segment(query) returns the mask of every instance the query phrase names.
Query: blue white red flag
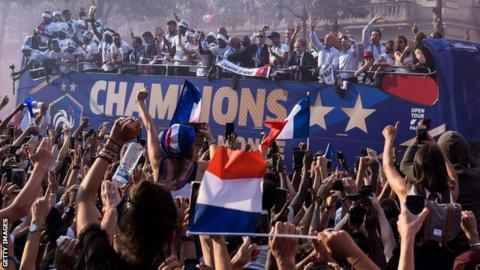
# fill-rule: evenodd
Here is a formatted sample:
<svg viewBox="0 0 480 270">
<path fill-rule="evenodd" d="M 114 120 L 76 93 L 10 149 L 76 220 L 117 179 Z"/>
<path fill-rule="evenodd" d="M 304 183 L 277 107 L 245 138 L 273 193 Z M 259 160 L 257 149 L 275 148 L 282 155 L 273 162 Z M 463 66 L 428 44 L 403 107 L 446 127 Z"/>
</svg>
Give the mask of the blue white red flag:
<svg viewBox="0 0 480 270">
<path fill-rule="evenodd" d="M 266 163 L 260 152 L 256 151 L 247 152 L 236 150 L 231 150 L 224 147 L 219 147 L 207 168 L 200 186 L 197 202 L 195 208 L 193 221 L 189 227 L 189 233 L 194 234 L 215 234 L 220 235 L 239 234 L 243 234 L 247 235 L 255 232 L 256 222 L 262 209 L 262 184 L 266 168 Z"/>
<path fill-rule="evenodd" d="M 180 96 L 180 98 L 177 104 L 176 109 L 173 116 L 171 121 L 170 126 L 174 124 L 181 123 L 200 122 L 201 102 L 202 95 L 200 91 L 197 87 L 187 80 L 185 80 Z"/>
<path fill-rule="evenodd" d="M 310 129 L 310 100 L 308 96 L 298 102 L 293 108 L 288 116 L 285 120 L 277 121 L 265 121 L 265 125 L 270 128 L 270 132 L 268 136 L 262 141 L 261 146 L 261 150 L 264 151 L 277 139 L 300 139 L 309 137 Z"/>
</svg>

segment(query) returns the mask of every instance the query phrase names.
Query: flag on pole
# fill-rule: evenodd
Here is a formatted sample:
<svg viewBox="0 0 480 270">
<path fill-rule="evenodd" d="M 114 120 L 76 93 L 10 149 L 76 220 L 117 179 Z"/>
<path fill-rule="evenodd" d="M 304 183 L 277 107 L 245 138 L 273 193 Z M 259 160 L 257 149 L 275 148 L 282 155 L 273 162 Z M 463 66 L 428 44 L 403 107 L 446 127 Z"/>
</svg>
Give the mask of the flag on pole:
<svg viewBox="0 0 480 270">
<path fill-rule="evenodd" d="M 298 102 L 293 108 L 288 116 L 285 120 L 277 121 L 265 121 L 265 125 L 270 128 L 270 132 L 268 136 L 262 141 L 261 146 L 261 150 L 264 151 L 277 139 L 298 139 L 305 138 L 309 137 L 310 125 L 310 102 L 309 95 Z"/>
<path fill-rule="evenodd" d="M 262 184 L 266 168 L 266 164 L 264 159 L 258 151 L 244 152 L 246 151 L 233 150 L 223 147 L 219 147 L 216 151 L 214 156 L 207 168 L 200 187 L 196 205 L 194 211 L 194 217 L 192 222 L 189 227 L 189 233 L 194 234 L 215 234 L 219 235 L 238 234 L 246 234 L 255 232 L 256 222 L 262 209 Z"/>
<path fill-rule="evenodd" d="M 185 80 L 180 96 L 180 98 L 178 102 L 173 116 L 171 121 L 170 126 L 174 124 L 181 123 L 200 122 L 201 102 L 202 95 L 200 91 L 197 87 L 187 80 Z"/>
<path fill-rule="evenodd" d="M 324 157 L 328 160 L 333 160 L 334 152 L 333 146 L 329 143 L 328 144 L 325 151 Z"/>
</svg>

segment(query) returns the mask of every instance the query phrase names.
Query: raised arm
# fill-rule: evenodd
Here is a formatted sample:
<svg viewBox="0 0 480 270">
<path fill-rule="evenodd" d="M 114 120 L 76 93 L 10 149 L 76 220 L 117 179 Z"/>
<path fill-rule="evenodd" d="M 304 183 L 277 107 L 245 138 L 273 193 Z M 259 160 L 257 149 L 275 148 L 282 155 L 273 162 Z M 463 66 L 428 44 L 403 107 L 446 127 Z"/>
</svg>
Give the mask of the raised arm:
<svg viewBox="0 0 480 270">
<path fill-rule="evenodd" d="M 156 182 L 158 181 L 160 165 L 160 160 L 163 156 L 159 145 L 159 141 L 157 135 L 157 130 L 154 122 L 147 108 L 145 103 L 146 99 L 149 94 L 148 90 L 144 89 L 137 92 L 137 101 L 138 103 L 140 116 L 142 120 L 143 124 L 147 131 L 147 153 L 152 167 L 154 180 Z"/>
<path fill-rule="evenodd" d="M 0 125 L 0 131 L 1 131 L 8 127 L 8 124 L 15 115 L 16 114 L 21 111 L 25 108 L 25 104 L 21 103 L 23 104 L 19 104 L 16 109 L 3 120 Z"/>
<path fill-rule="evenodd" d="M 52 159 L 53 158 L 52 143 L 50 138 L 44 138 L 41 142 L 36 153 L 30 156 L 30 159 L 34 166 L 31 176 L 22 190 L 15 199 L 13 203 L 0 211 L 0 217 L 6 217 L 12 223 L 27 215 L 29 210 L 35 199 L 37 194 L 41 187 L 42 182 Z"/>
<path fill-rule="evenodd" d="M 372 31 L 373 27 L 374 24 L 379 20 L 383 19 L 384 17 L 384 16 L 380 14 L 376 14 L 372 20 L 363 28 L 362 33 L 362 40 L 364 47 L 364 48 L 370 45 L 371 41 L 370 40 L 370 35 Z"/>
<path fill-rule="evenodd" d="M 385 139 L 383 164 L 385 173 L 387 177 L 388 182 L 393 190 L 397 195 L 401 203 L 404 202 L 409 191 L 409 187 L 407 183 L 403 177 L 398 173 L 394 165 L 393 156 L 393 149 L 394 141 L 399 129 L 399 121 L 394 125 L 396 126 L 389 125 L 385 127 L 382 133 Z"/>
<path fill-rule="evenodd" d="M 310 27 L 310 31 L 309 35 L 310 41 L 316 50 L 319 51 L 321 50 L 326 46 L 322 44 L 318 38 L 315 32 L 315 28 L 317 23 L 317 19 L 314 17 L 312 17 L 311 20 Z"/>
<path fill-rule="evenodd" d="M 85 177 L 80 186 L 77 195 L 77 232 L 78 236 L 89 224 L 100 224 L 97 216 L 98 212 L 96 205 L 96 199 L 97 193 L 109 164 L 115 161 L 118 157 L 121 148 L 124 144 L 138 135 L 141 126 L 139 121 L 136 121 L 131 118 L 116 120 L 112 128 L 110 137 L 107 141 L 102 150 L 100 150 L 92 166 Z"/>
</svg>

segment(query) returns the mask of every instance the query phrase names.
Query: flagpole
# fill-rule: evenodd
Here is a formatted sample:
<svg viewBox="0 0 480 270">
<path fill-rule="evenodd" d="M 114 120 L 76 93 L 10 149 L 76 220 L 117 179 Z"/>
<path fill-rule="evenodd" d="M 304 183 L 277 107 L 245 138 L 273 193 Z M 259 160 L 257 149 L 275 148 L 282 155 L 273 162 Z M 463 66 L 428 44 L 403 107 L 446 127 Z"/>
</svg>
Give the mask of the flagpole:
<svg viewBox="0 0 480 270">
<path fill-rule="evenodd" d="M 307 138 L 307 149 L 310 150 L 310 131 Z M 307 97 L 311 96 L 310 95 L 310 93 L 308 90 L 307 92 Z M 309 132 L 310 130 L 310 123 L 308 123 L 309 127 Z M 310 103 L 309 105 L 309 110 L 310 108 Z"/>
</svg>

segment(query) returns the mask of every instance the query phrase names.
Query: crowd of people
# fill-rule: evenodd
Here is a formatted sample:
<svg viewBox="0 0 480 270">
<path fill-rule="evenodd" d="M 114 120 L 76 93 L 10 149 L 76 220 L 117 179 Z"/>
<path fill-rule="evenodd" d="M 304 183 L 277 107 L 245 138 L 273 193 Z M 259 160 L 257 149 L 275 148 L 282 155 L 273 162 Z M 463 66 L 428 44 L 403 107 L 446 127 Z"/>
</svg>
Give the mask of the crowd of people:
<svg viewBox="0 0 480 270">
<path fill-rule="evenodd" d="M 88 14 L 82 11 L 77 19 L 73 19 L 69 9 L 62 12 L 42 12 L 43 21 L 26 40 L 22 48 L 23 53 L 27 60 L 25 66 L 30 67 L 41 65 L 45 66 L 49 74 L 84 71 L 89 72 L 115 72 L 145 74 L 162 74 L 188 76 L 205 76 L 211 79 L 222 77 L 236 78 L 234 74 L 216 67 L 217 60 L 225 59 L 244 68 L 256 68 L 268 65 L 274 69 L 273 76 L 276 80 L 318 81 L 330 84 L 341 83 L 344 87 L 351 82 L 356 83 L 360 77 L 363 82 L 374 81 L 380 72 L 420 72 L 429 73 L 434 71 L 433 59 L 422 43 L 427 36 L 416 28 L 412 28 L 413 37 L 398 36 L 395 40 L 382 41 L 382 32 L 374 27 L 375 23 L 383 19 L 383 15 L 377 14 L 363 29 L 361 44 L 353 36 L 340 32 L 326 34 L 324 39 L 318 37 L 316 31 L 317 19 L 312 16 L 310 20 L 309 39 L 305 40 L 297 36 L 301 29 L 300 25 L 285 30 L 283 40 L 280 33 L 275 31 L 267 33 L 270 27 L 266 26 L 251 35 L 241 36 L 229 35 L 225 27 L 220 27 L 217 32 L 204 33 L 176 15 L 174 20 L 167 21 L 166 29 L 157 26 L 154 32 L 146 31 L 140 36 L 132 32 L 127 39 L 114 30 L 109 28 L 99 19 L 95 19 L 95 11 Z M 431 38 L 442 38 L 437 32 Z M 363 55 L 359 52 L 363 46 Z"/>
<path fill-rule="evenodd" d="M 477 161 L 471 158 L 468 145 L 462 135 L 453 131 L 446 132 L 436 141 L 426 133 L 427 120 L 419 123 L 417 140 L 407 149 L 403 159 L 395 154 L 395 138 L 400 127 L 399 123 L 384 128 L 385 145 L 381 157 L 373 149 L 365 148 L 352 170 L 339 155 L 338 167 L 333 170 L 329 156 L 316 151 L 326 146 L 300 144 L 295 148 L 292 166 L 287 166 L 274 143 L 263 155 L 268 166 L 263 183 L 262 214 L 257 226 L 259 232 L 269 233 L 270 237 L 244 237 L 228 235 L 189 235 L 186 230 L 194 215 L 190 210 L 196 199 L 189 195 L 195 181 L 201 181 L 209 162 L 214 156 L 218 143 L 206 124 L 176 124 L 163 131 L 158 131 L 145 103 L 149 90 L 135 92 L 140 119 L 120 118 L 113 123 L 103 123 L 98 127 L 89 126 L 89 118 L 84 118 L 76 130 L 59 127 L 53 130 L 43 123 L 47 107 L 42 107 L 26 130 L 21 130 L 11 121 L 26 108 L 22 103 L 0 123 L 0 149 L 1 173 L 0 194 L 2 226 L 2 266 L 6 269 L 231 269 L 350 269 L 363 270 L 386 269 L 476 269 L 480 262 L 480 243 L 477 226 L 480 215 L 480 168 Z M 128 143 L 135 140 L 145 148 L 128 177 L 127 185 L 119 185 L 115 178 L 120 160 L 124 159 Z M 227 139 L 224 146 L 234 150 L 257 151 L 253 145 L 240 145 L 234 132 Z M 0 110 L 10 101 L 5 97 L 0 103 Z M 146 139 L 138 138 L 143 128 Z M 308 241 L 299 236 L 311 236 Z"/>
</svg>

